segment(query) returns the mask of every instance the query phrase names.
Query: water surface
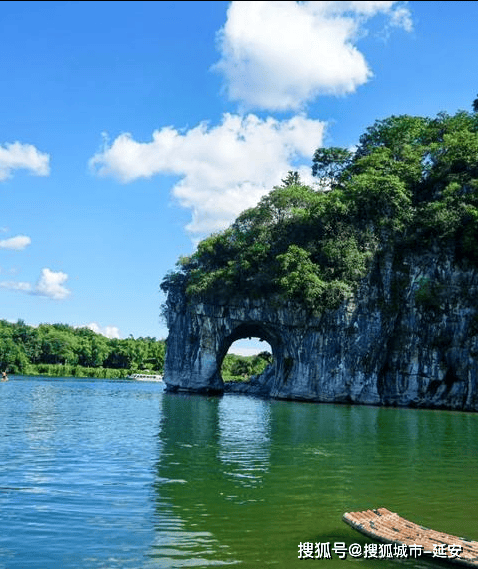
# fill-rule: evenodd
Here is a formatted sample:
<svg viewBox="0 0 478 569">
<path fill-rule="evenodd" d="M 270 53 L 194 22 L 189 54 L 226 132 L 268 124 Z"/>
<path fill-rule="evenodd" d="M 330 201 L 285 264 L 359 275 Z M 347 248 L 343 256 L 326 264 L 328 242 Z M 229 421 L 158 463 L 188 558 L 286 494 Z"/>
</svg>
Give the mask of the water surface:
<svg viewBox="0 0 478 569">
<path fill-rule="evenodd" d="M 236 395 L 217 397 L 165 394 L 162 384 L 125 381 L 22 378 L 0 384 L 0 569 L 56 569 L 220 567 L 232 565 L 245 568 L 310 566 L 379 568 L 440 566 L 424 559 L 340 559 L 332 553 L 332 560 L 298 559 L 299 543 L 338 542 L 366 544 L 371 542 L 340 521 L 344 512 L 382 506 L 429 527 L 478 540 L 477 498 L 478 446 L 478 415 L 469 413 L 267 401 Z"/>
</svg>

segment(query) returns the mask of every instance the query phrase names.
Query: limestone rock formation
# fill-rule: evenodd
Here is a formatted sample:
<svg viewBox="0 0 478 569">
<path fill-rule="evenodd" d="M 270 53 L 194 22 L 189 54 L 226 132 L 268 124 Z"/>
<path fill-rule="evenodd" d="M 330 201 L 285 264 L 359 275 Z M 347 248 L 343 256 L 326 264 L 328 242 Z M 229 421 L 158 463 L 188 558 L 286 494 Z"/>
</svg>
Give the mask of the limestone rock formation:
<svg viewBox="0 0 478 569">
<path fill-rule="evenodd" d="M 421 254 L 396 255 L 390 251 L 377 255 L 372 268 L 354 297 L 343 303 L 337 310 L 314 314 L 291 303 L 281 303 L 273 298 L 256 299 L 227 297 L 196 303 L 188 300 L 180 287 L 170 288 L 166 305 L 166 314 L 169 331 L 164 379 L 169 390 L 221 393 L 226 389 L 271 397 L 322 402 L 340 402 L 469 410 L 478 411 L 478 272 L 475 268 L 457 264 L 452 256 L 437 248 Z M 220 373 L 221 364 L 230 346 L 236 339 L 258 337 L 270 343 L 274 361 L 263 374 L 242 385 L 224 385 Z"/>
</svg>

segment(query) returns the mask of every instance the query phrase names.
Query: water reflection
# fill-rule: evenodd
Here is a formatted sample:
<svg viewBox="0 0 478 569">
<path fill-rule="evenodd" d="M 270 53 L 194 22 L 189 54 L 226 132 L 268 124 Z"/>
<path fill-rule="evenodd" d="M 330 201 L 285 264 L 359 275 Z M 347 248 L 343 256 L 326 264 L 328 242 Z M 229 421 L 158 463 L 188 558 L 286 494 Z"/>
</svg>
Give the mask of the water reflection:
<svg viewBox="0 0 478 569">
<path fill-rule="evenodd" d="M 161 457 L 157 464 L 156 495 L 157 534 L 150 556 L 152 566 L 170 568 L 189 566 L 223 565 L 235 562 L 227 545 L 221 543 L 206 518 L 217 519 L 221 514 L 220 484 L 221 472 L 217 469 L 218 439 L 218 408 L 220 399 L 183 395 L 168 395 L 164 397 L 161 425 Z"/>
<path fill-rule="evenodd" d="M 226 397 L 221 400 L 219 407 L 219 443 L 218 458 L 224 469 L 224 474 L 231 478 L 233 482 L 241 486 L 251 486 L 262 485 L 265 473 L 269 470 L 270 464 L 270 407 L 268 403 L 254 399 Z"/>
<path fill-rule="evenodd" d="M 384 506 L 418 522 L 457 534 L 478 537 L 478 522 L 471 523 L 462 513 L 471 510 L 478 496 L 477 484 L 470 484 L 469 474 L 478 466 L 477 439 L 477 415 L 419 410 L 310 404 L 260 400 L 239 396 L 211 398 L 165 394 L 163 404 L 162 435 L 163 453 L 157 471 L 157 512 L 166 525 L 174 518 L 173 528 L 166 532 L 163 524 L 153 554 L 161 567 L 203 566 L 240 562 L 243 567 L 271 566 L 289 568 L 297 564 L 297 544 L 304 541 L 337 541 L 365 543 L 365 539 L 341 522 L 343 512 Z M 395 567 L 396 560 L 380 560 L 381 568 Z M 343 568 L 344 561 L 331 559 L 327 566 Z M 415 567 L 430 567 L 425 560 L 412 561 Z M 363 568 L 373 567 L 373 561 L 362 559 Z"/>
<path fill-rule="evenodd" d="M 167 394 L 163 402 L 161 459 L 158 463 L 156 488 L 158 518 L 166 523 L 171 514 L 175 520 L 174 527 L 158 536 L 152 555 L 166 567 L 199 566 L 237 563 L 239 559 L 236 544 L 239 536 L 253 534 L 255 522 L 264 523 L 258 515 L 265 499 L 262 493 L 263 481 L 270 467 L 270 421 L 269 404 L 263 401 L 242 397 L 207 398 L 194 396 Z"/>
</svg>

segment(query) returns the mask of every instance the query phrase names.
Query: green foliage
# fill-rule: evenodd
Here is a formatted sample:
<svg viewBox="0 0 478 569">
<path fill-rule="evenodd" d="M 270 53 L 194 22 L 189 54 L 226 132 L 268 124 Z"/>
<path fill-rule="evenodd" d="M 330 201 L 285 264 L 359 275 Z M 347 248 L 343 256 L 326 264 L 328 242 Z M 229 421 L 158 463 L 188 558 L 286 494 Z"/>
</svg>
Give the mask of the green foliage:
<svg viewBox="0 0 478 569">
<path fill-rule="evenodd" d="M 40 374 L 56 376 L 67 375 L 82 377 L 123 377 L 134 371 L 151 371 L 162 373 L 165 356 L 165 342 L 150 338 L 109 339 L 86 328 L 76 328 L 63 324 L 42 324 L 36 328 L 27 325 L 21 320 L 14 324 L 0 319 L 0 370 L 18 374 Z"/>
<path fill-rule="evenodd" d="M 281 270 L 282 277 L 279 278 L 279 283 L 285 297 L 290 297 L 299 301 L 303 301 L 311 308 L 318 304 L 326 292 L 328 283 L 324 282 L 320 274 L 320 267 L 311 260 L 310 253 L 296 245 L 290 245 L 287 251 L 277 257 Z"/>
<path fill-rule="evenodd" d="M 125 378 L 130 372 L 126 370 L 105 368 L 101 367 L 94 368 L 92 367 L 74 366 L 67 364 L 50 364 L 43 363 L 35 365 L 28 365 L 22 373 L 25 375 L 36 376 L 38 375 L 52 377 L 73 377 L 86 378 L 109 379 Z"/>
<path fill-rule="evenodd" d="M 319 185 L 323 190 L 328 189 L 333 189 L 339 186 L 343 175 L 353 162 L 353 153 L 346 149 L 338 147 L 332 147 L 328 148 L 319 148 L 315 151 L 312 162 L 312 175 L 317 177 Z"/>
<path fill-rule="evenodd" d="M 374 229 L 386 227 L 394 231 L 402 231 L 410 220 L 412 213 L 412 195 L 409 187 L 403 177 L 396 171 L 395 164 L 392 159 L 390 148 L 376 148 L 368 154 L 358 159 L 354 165 L 355 171 L 346 185 L 346 192 L 353 203 L 355 216 L 362 226 Z"/>
<path fill-rule="evenodd" d="M 359 144 L 354 159 L 355 160 L 371 153 L 374 149 L 381 148 L 388 148 L 392 153 L 394 160 L 400 161 L 407 155 L 410 148 L 420 150 L 420 148 L 429 143 L 433 138 L 434 133 L 430 131 L 430 126 L 433 122 L 429 118 L 415 117 L 408 115 L 402 115 L 400 116 L 392 116 L 382 120 L 377 120 L 372 126 L 367 128 L 365 132 L 359 139 Z"/>
<path fill-rule="evenodd" d="M 286 187 L 294 185 L 296 186 L 301 184 L 299 173 L 296 171 L 289 171 L 286 177 L 287 178 L 282 179 L 283 187 Z"/>
<path fill-rule="evenodd" d="M 6 334 L 2 334 L 0 337 L 0 367 L 2 371 L 10 370 L 15 373 L 21 373 L 28 363 L 28 360 L 25 353 L 18 344 L 13 341 L 12 337 Z"/>
<path fill-rule="evenodd" d="M 262 373 L 268 365 L 272 363 L 272 355 L 268 352 L 262 352 L 253 356 L 241 356 L 233 354 L 227 354 L 223 361 L 221 369 L 221 374 L 224 381 L 246 381 L 253 375 L 258 375 Z"/>
<path fill-rule="evenodd" d="M 478 111 L 474 113 L 459 112 L 452 116 L 442 112 L 434 119 L 405 115 L 379 120 L 364 132 L 354 153 L 342 148 L 318 148 L 314 155 L 312 171 L 319 181 L 319 191 L 302 184 L 296 172 L 292 172 L 254 207 L 242 213 L 229 228 L 202 241 L 193 255 L 180 261 L 176 272 L 167 276 L 161 285 L 165 293 L 179 286 L 191 298 L 222 296 L 273 297 L 279 300 L 293 300 L 314 311 L 337 307 L 343 299 L 353 293 L 361 279 L 366 275 L 376 251 L 385 248 L 394 248 L 398 251 L 431 247 L 432 243 L 454 251 L 457 258 L 478 265 Z"/>
</svg>

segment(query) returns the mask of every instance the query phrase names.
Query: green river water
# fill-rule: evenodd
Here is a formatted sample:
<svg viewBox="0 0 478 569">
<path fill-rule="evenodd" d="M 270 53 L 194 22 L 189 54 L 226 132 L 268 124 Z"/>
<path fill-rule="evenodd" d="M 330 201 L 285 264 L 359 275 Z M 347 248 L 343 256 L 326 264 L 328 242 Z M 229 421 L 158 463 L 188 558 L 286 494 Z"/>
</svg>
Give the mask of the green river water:
<svg viewBox="0 0 478 569">
<path fill-rule="evenodd" d="M 331 550 L 336 543 L 364 545 L 371 542 L 341 521 L 344 512 L 384 507 L 425 526 L 478 540 L 477 487 L 478 457 L 478 415 L 457 412 L 267 401 L 236 395 L 209 397 L 165 393 L 162 384 L 121 381 L 21 378 L 0 385 L 0 569 L 145 568 L 209 567 L 230 565 L 249 569 L 309 567 L 344 568 L 441 567 L 436 561 L 423 558 L 340 558 Z M 299 559 L 299 543 L 330 543 L 332 559 Z"/>
</svg>

